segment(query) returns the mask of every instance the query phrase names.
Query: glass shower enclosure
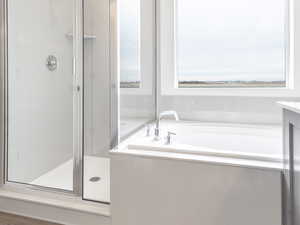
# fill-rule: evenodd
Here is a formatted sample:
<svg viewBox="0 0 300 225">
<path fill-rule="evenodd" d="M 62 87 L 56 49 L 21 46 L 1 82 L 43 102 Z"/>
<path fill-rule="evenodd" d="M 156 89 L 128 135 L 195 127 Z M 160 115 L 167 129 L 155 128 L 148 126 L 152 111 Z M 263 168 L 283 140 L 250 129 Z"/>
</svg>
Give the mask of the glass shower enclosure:
<svg viewBox="0 0 300 225">
<path fill-rule="evenodd" d="M 155 0 L 118 1 L 114 0 L 1 0 L 1 49 L 1 76 L 3 120 L 1 135 L 5 167 L 3 177 L 4 184 L 14 185 L 32 189 L 47 190 L 79 196 L 87 200 L 110 203 L 110 168 L 109 151 L 137 130 L 155 119 Z"/>
<path fill-rule="evenodd" d="M 6 11 L 5 17 L 6 21 L 6 72 L 5 76 L 6 94 L 6 176 L 7 182 L 43 187 L 77 193 L 81 192 L 80 153 L 82 148 L 82 117 L 83 113 L 82 104 L 83 100 L 82 69 L 82 47 L 81 29 L 79 21 L 81 1 L 64 0 L 60 1 L 46 0 L 48 1 L 31 0 L 27 1 L 11 0 L 4 2 Z"/>
</svg>

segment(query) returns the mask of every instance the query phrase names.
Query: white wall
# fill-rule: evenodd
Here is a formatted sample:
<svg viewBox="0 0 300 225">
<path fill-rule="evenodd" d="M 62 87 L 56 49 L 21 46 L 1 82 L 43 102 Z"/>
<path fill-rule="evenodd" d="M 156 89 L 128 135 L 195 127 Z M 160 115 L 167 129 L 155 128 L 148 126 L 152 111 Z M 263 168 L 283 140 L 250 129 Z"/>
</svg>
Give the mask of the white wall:
<svg viewBox="0 0 300 225">
<path fill-rule="evenodd" d="M 9 150 L 8 159 L 8 169 L 9 180 L 24 182 L 29 182 L 68 159 L 72 157 L 73 107 L 72 46 L 74 42 L 66 37 L 66 33 L 72 32 L 73 1 L 67 0 L 26 0 L 9 0 L 8 5 L 8 105 L 8 133 L 9 137 L 8 146 Z M 58 60 L 58 67 L 56 71 L 50 72 L 46 66 L 46 57 L 51 54 L 56 56 Z"/>
<path fill-rule="evenodd" d="M 187 120 L 196 120 L 208 122 L 230 122 L 235 123 L 280 124 L 282 119 L 281 110 L 276 104 L 277 101 L 282 100 L 300 100 L 300 98 L 297 99 L 293 98 L 276 98 L 254 97 L 240 97 L 204 96 L 163 96 L 159 95 L 159 111 L 168 110 L 176 110 L 179 114 L 180 119 Z"/>
</svg>

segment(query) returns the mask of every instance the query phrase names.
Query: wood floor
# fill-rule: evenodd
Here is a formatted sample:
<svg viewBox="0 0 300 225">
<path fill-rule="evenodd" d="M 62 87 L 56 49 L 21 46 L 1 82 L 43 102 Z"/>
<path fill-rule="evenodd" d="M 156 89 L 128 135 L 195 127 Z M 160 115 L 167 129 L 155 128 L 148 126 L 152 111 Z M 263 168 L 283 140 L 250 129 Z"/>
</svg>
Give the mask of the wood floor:
<svg viewBox="0 0 300 225">
<path fill-rule="evenodd" d="M 29 218 L 25 217 L 19 216 L 14 215 L 0 212 L 0 225 L 58 225 L 60 224 L 51 223 L 39 220 Z"/>
</svg>

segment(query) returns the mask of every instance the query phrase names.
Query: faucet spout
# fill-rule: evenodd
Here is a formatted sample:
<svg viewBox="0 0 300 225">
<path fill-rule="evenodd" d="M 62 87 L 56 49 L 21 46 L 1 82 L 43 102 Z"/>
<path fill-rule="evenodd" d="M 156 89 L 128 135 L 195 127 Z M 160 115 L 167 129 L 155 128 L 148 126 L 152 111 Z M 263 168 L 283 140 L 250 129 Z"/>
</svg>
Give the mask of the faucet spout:
<svg viewBox="0 0 300 225">
<path fill-rule="evenodd" d="M 164 117 L 169 116 L 173 116 L 176 121 L 180 120 L 179 119 L 179 117 L 177 113 L 178 112 L 171 110 L 173 111 L 164 111 L 159 114 L 159 120 L 163 118 Z"/>
<path fill-rule="evenodd" d="M 171 117 L 171 115 L 174 119 L 174 120 L 178 121 L 179 119 L 179 117 L 176 111 L 172 110 L 168 110 L 170 111 L 164 111 L 160 113 L 156 121 L 155 136 L 155 140 L 159 140 L 160 138 L 160 123 L 161 119 L 163 119 L 165 117 Z"/>
</svg>

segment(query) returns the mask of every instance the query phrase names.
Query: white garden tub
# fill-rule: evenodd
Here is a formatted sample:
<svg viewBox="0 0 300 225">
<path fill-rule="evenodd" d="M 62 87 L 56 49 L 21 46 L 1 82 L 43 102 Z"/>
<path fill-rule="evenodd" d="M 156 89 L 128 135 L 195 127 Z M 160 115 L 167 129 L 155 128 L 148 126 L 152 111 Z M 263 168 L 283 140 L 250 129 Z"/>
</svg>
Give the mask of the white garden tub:
<svg viewBox="0 0 300 225">
<path fill-rule="evenodd" d="M 111 150 L 111 189 L 113 224 L 118 225 L 151 225 L 155 224 L 172 225 L 180 225 L 184 224 L 195 225 L 203 224 L 212 225 L 281 225 L 282 195 L 282 152 L 281 127 L 271 126 L 180 122 L 165 122 L 161 124 L 162 131 L 160 141 L 154 141 L 153 126 L 150 136 L 146 136 L 147 129 L 143 129 L 123 142 L 118 149 Z M 164 137 L 169 130 L 176 133 L 172 144 L 166 146 Z"/>
<path fill-rule="evenodd" d="M 165 122 L 161 123 L 161 137 L 159 141 L 154 140 L 154 124 L 150 125 L 152 126 L 150 136 L 146 136 L 146 130 L 144 129 L 140 131 L 126 141 L 129 150 L 145 150 L 182 153 L 235 158 L 251 160 L 257 160 L 275 162 L 280 162 L 282 159 L 282 131 L 280 126 L 258 125 L 231 124 L 213 123 L 207 123 L 181 122 Z M 171 137 L 171 144 L 166 144 L 166 136 L 168 131 L 175 133 L 177 134 Z"/>
</svg>

